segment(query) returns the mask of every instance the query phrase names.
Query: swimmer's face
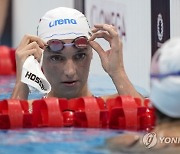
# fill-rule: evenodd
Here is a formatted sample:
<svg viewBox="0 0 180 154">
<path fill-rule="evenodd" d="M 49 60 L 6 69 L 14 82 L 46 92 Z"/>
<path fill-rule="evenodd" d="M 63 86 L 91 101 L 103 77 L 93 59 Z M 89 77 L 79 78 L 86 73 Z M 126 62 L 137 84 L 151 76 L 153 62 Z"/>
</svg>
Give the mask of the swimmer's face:
<svg viewBox="0 0 180 154">
<path fill-rule="evenodd" d="M 43 62 L 43 71 L 45 75 L 50 83 L 52 87 L 52 91 L 50 92 L 54 95 L 52 96 L 70 98 L 78 97 L 82 95 L 83 95 L 83 91 L 87 88 L 87 82 L 89 71 L 90 64 L 92 57 L 92 50 L 91 48 L 88 44 L 86 48 L 77 48 L 74 46 L 65 46 L 61 51 L 57 52 L 52 52 L 47 49 L 45 49 Z M 64 43 L 69 44 L 73 42 L 73 40 L 71 39 L 65 39 L 67 40 L 62 40 Z"/>
</svg>

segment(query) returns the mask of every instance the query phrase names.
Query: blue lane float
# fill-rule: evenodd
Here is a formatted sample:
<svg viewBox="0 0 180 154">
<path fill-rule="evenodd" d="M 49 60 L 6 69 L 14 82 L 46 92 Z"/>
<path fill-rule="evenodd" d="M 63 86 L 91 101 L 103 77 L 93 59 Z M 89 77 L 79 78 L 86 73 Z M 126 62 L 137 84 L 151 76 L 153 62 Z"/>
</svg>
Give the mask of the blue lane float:
<svg viewBox="0 0 180 154">
<path fill-rule="evenodd" d="M 0 129 L 30 128 L 55 127 L 77 127 L 90 128 L 119 129 L 123 130 L 144 131 L 149 131 L 154 128 L 156 119 L 155 114 L 155 109 L 149 105 L 149 100 L 147 99 L 142 103 L 139 99 L 128 96 L 120 96 L 107 100 L 105 103 L 103 99 L 96 97 L 84 97 L 72 99 L 68 100 L 63 98 L 47 98 L 33 101 L 31 108 L 26 100 L 14 100 L 16 99 L 2 100 L 0 102 Z"/>
</svg>

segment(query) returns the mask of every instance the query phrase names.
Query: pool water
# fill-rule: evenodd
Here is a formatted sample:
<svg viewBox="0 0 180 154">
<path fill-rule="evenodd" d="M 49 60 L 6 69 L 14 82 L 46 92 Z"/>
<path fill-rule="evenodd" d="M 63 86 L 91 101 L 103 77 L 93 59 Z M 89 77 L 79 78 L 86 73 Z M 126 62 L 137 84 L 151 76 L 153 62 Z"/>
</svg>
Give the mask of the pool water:
<svg viewBox="0 0 180 154">
<path fill-rule="evenodd" d="M 121 131 L 115 130 L 91 129 L 79 128 L 43 128 L 39 129 L 31 129 L 9 130 L 1 130 L 0 133 L 0 154 L 37 154 L 50 154 L 48 153 L 57 154 L 93 154 L 108 154 L 111 152 L 106 149 L 105 140 L 108 138 L 118 134 L 122 133 Z"/>
<path fill-rule="evenodd" d="M 105 142 L 107 138 L 112 137 L 116 135 L 122 134 L 123 132 L 119 130 L 104 129 L 76 128 L 40 128 L 38 129 L 28 129 L 6 130 L 0 130 L 0 154 L 50 154 L 48 153 L 55 154 L 97 154 L 107 154 L 112 153 L 106 147 Z M 115 87 L 113 86 L 112 82 L 109 78 L 97 76 L 95 77 L 90 77 L 89 82 L 90 89 L 92 90 L 93 94 L 97 96 L 105 94 L 111 94 L 116 93 Z M 15 81 L 15 76 L 0 76 L 0 100 L 10 98 Z M 43 96 L 34 90 L 30 95 L 28 99 L 40 98 Z"/>
</svg>

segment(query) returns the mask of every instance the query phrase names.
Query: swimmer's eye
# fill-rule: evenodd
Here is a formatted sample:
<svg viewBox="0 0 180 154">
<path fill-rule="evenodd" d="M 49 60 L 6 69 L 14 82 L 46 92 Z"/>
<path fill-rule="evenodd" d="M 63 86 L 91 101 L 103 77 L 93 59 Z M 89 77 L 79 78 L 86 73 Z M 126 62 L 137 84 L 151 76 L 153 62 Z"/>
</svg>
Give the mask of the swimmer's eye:
<svg viewBox="0 0 180 154">
<path fill-rule="evenodd" d="M 76 60 L 81 60 L 85 59 L 86 55 L 85 53 L 79 53 L 75 55 L 74 58 Z"/>
<path fill-rule="evenodd" d="M 52 55 L 54 56 L 50 56 L 50 60 L 53 61 L 64 61 L 66 59 L 62 56 L 58 55 Z"/>
</svg>

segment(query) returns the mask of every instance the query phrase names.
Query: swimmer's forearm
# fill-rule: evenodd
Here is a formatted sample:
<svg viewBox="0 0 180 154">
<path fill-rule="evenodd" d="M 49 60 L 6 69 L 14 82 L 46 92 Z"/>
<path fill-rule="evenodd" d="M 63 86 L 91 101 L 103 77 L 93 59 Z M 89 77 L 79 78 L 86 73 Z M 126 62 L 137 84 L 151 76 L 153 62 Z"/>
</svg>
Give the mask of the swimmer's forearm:
<svg viewBox="0 0 180 154">
<path fill-rule="evenodd" d="M 18 99 L 27 100 L 28 98 L 29 93 L 29 89 L 27 85 L 21 82 L 17 82 L 19 83 L 16 83 L 15 88 L 14 86 L 13 92 L 11 96 L 11 99 Z"/>
<path fill-rule="evenodd" d="M 116 74 L 111 76 L 113 82 L 117 90 L 119 95 L 129 95 L 133 97 L 140 98 L 142 100 L 144 100 L 144 97 L 138 93 L 134 87 L 131 83 L 126 74 L 125 71 L 121 71 Z"/>
</svg>

